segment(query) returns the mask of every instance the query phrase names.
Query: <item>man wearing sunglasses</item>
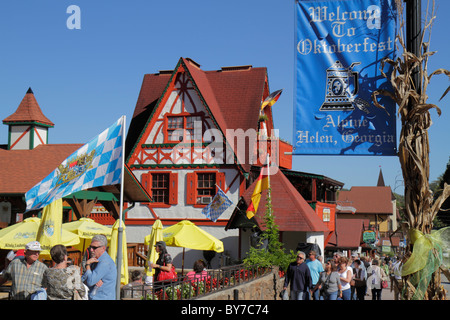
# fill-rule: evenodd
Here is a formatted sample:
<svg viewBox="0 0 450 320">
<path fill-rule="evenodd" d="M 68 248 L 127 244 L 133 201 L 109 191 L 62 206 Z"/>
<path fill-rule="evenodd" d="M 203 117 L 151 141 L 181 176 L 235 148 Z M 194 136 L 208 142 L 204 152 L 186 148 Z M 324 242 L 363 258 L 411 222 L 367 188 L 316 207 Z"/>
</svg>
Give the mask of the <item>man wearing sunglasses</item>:
<svg viewBox="0 0 450 320">
<path fill-rule="evenodd" d="M 296 262 L 291 263 L 288 268 L 285 279 L 284 288 L 286 290 L 290 282 L 290 300 L 305 300 L 309 292 L 312 287 L 312 281 L 310 271 L 305 261 L 305 253 L 300 250 L 297 254 Z"/>
<path fill-rule="evenodd" d="M 90 300 L 116 300 L 116 285 L 117 271 L 115 263 L 106 251 L 107 243 L 107 238 L 103 235 L 95 235 L 92 239 L 91 244 L 89 248 L 90 252 L 90 257 L 86 262 L 86 270 L 81 280 L 84 281 L 89 288 L 89 293 L 88 295 Z"/>
</svg>

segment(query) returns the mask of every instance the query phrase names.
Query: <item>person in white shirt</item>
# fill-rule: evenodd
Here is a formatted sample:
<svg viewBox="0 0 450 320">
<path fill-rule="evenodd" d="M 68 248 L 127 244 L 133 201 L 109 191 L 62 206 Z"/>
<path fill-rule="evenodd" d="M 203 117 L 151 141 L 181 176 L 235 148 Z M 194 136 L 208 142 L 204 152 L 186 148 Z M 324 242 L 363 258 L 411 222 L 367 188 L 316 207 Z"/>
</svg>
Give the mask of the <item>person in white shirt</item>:
<svg viewBox="0 0 450 320">
<path fill-rule="evenodd" d="M 348 264 L 348 258 L 344 257 L 340 257 L 342 258 L 339 258 L 339 263 L 338 272 L 340 276 L 341 283 L 342 289 L 342 300 L 351 300 L 351 287 L 350 283 L 352 279 L 353 275 L 353 271 L 352 269 Z"/>
</svg>

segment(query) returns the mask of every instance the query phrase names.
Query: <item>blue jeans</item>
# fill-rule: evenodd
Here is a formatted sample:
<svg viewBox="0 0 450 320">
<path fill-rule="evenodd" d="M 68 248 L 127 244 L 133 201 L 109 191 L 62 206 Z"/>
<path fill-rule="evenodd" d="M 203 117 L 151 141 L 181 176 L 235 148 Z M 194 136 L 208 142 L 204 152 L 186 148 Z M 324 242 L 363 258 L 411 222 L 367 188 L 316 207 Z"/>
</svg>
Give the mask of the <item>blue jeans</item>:
<svg viewBox="0 0 450 320">
<path fill-rule="evenodd" d="M 338 292 L 339 291 L 334 291 L 336 292 L 332 292 L 328 294 L 326 292 L 324 295 L 324 300 L 337 300 Z"/>
<path fill-rule="evenodd" d="M 290 296 L 290 300 L 305 300 L 306 296 L 307 293 L 302 291 L 293 291 L 291 290 Z"/>
<path fill-rule="evenodd" d="M 342 293 L 342 300 L 351 300 L 351 289 L 349 288 L 350 289 L 343 290 Z"/>
<path fill-rule="evenodd" d="M 320 290 L 318 289 L 314 291 L 313 290 L 312 296 L 313 300 L 320 300 Z"/>
</svg>

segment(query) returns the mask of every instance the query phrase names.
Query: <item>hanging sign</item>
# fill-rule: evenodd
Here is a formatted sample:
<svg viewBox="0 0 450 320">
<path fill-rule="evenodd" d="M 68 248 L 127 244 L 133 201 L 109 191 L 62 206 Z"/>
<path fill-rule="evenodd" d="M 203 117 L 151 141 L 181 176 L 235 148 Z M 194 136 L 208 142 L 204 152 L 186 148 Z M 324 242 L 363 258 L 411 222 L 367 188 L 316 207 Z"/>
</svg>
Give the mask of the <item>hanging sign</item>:
<svg viewBox="0 0 450 320">
<path fill-rule="evenodd" d="M 382 60 L 386 57 L 394 59 L 396 30 L 396 19 L 395 0 L 321 0 L 312 1 L 296 0 L 296 89 L 294 113 L 294 154 L 361 155 L 396 155 L 396 117 L 395 104 L 389 97 L 379 96 L 378 101 L 386 110 L 376 107 L 372 101 L 372 92 L 378 89 L 390 89 L 390 85 L 380 70 Z M 386 65 L 383 71 L 389 76 L 391 72 L 390 65 Z"/>
<path fill-rule="evenodd" d="M 370 230 L 367 230 L 363 232 L 363 242 L 364 242 L 368 244 L 372 244 L 376 242 L 376 235 L 374 231 Z"/>
</svg>

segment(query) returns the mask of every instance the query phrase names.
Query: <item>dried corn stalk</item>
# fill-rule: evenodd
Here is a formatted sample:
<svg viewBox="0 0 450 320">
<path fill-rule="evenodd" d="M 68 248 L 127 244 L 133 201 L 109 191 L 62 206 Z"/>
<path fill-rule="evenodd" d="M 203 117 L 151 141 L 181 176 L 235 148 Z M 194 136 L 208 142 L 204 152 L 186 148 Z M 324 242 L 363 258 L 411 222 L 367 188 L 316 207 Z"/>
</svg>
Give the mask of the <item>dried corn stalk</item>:
<svg viewBox="0 0 450 320">
<path fill-rule="evenodd" d="M 393 70 L 389 79 L 393 88 L 393 92 L 382 90 L 375 91 L 372 96 L 375 106 L 385 109 L 377 102 L 377 95 L 383 95 L 391 97 L 398 104 L 398 114 L 401 118 L 402 127 L 399 144 L 399 160 L 401 165 L 405 186 L 405 207 L 407 222 L 410 230 L 418 230 L 424 234 L 429 234 L 432 229 L 434 219 L 444 201 L 450 194 L 450 186 L 446 184 L 440 197 L 433 202 L 433 195 L 429 187 L 429 144 L 428 129 L 432 123 L 429 110 L 436 109 L 439 116 L 442 112 L 436 105 L 428 103 L 427 88 L 433 76 L 443 74 L 450 78 L 450 71 L 443 69 L 439 69 L 429 74 L 428 67 L 428 59 L 436 53 L 429 51 L 432 25 L 435 18 L 435 11 L 434 0 L 431 5 L 431 10 L 427 10 L 427 15 L 421 41 L 421 55 L 417 56 L 407 51 L 404 36 L 403 0 L 396 0 L 399 16 L 399 31 L 396 41 L 397 49 L 402 48 L 402 54 L 395 61 L 391 59 L 385 59 L 382 63 L 382 70 L 387 63 L 392 66 Z M 431 299 L 435 298 L 440 290 L 440 275 L 436 274 L 430 284 L 429 289 L 424 298 Z M 413 79 L 413 72 L 419 72 L 419 85 L 416 89 Z M 441 99 L 448 93 L 450 86 L 443 95 Z M 389 77 L 382 71 L 383 75 L 387 78 Z M 410 287 L 408 282 L 405 287 Z"/>
</svg>

